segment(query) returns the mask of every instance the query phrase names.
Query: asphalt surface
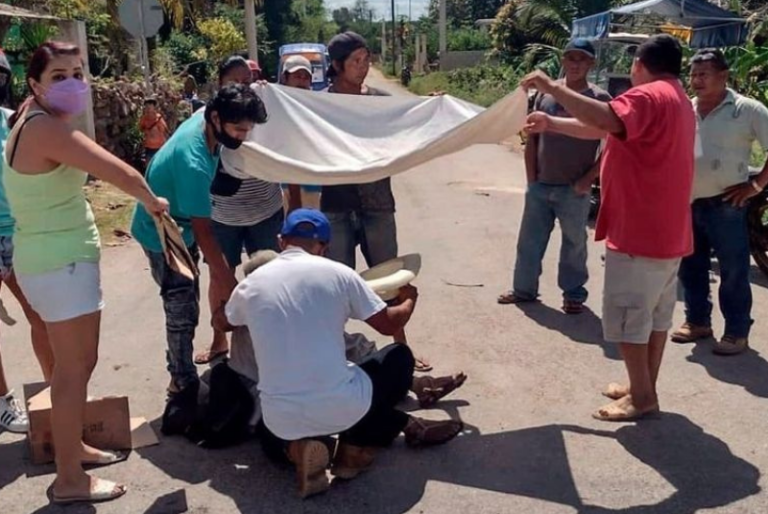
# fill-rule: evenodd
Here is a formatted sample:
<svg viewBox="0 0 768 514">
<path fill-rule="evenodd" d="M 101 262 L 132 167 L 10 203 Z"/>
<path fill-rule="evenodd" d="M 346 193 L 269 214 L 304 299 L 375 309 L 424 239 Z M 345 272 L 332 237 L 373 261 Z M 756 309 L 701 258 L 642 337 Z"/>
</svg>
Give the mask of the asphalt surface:
<svg viewBox="0 0 768 514">
<path fill-rule="evenodd" d="M 465 386 L 425 415 L 432 418 L 462 417 L 468 430 L 446 447 L 413 452 L 400 441 L 378 455 L 373 469 L 350 483 L 335 484 L 327 494 L 304 502 L 297 499 L 292 473 L 265 460 L 256 440 L 228 450 L 202 450 L 179 438 L 163 438 L 160 445 L 134 452 L 127 462 L 97 471 L 99 476 L 127 483 L 130 492 L 112 504 L 61 508 L 49 506 L 45 493 L 53 478 L 53 467 L 29 464 L 24 437 L 0 434 L 0 513 L 37 513 L 305 513 L 581 513 L 681 514 L 704 513 L 768 513 L 765 472 L 768 468 L 768 444 L 765 436 L 768 417 L 768 363 L 766 359 L 768 327 L 761 315 L 768 305 L 767 280 L 754 271 L 755 317 L 751 351 L 729 359 L 711 355 L 711 340 L 695 345 L 669 345 L 660 379 L 662 417 L 641 423 L 607 424 L 592 420 L 590 414 L 605 402 L 598 393 L 607 382 L 624 379 L 624 370 L 615 347 L 602 343 L 599 317 L 602 285 L 601 244 L 590 245 L 589 309 L 579 317 L 561 314 L 556 274 L 560 232 L 554 232 L 541 283 L 541 303 L 522 307 L 496 305 L 496 295 L 509 287 L 525 184 L 521 157 L 503 146 L 477 146 L 394 178 L 401 253 L 421 252 L 424 266 L 416 284 L 420 289 L 420 303 L 408 329 L 414 351 L 430 358 L 439 373 L 462 369 L 470 376 Z M 102 264 L 106 302 L 100 362 L 91 384 L 91 394 L 128 394 L 133 415 L 156 421 L 162 411 L 166 383 L 162 306 L 139 247 L 130 245 L 105 251 Z M 40 379 L 24 323 L 3 330 L 3 354 L 9 381 L 16 386 Z M 210 330 L 203 325 L 196 344 L 201 349 L 210 341 Z M 12 299 L 2 293 L 13 314 L 20 315 Z M 682 305 L 677 306 L 676 323 L 682 320 Z M 718 316 L 715 330 L 723 330 Z"/>
</svg>

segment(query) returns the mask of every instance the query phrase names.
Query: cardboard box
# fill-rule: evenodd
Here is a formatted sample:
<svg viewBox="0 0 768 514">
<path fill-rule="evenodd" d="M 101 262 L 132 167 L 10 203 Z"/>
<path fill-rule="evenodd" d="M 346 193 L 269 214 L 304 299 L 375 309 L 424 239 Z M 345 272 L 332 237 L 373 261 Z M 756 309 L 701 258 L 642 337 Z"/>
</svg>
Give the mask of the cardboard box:
<svg viewBox="0 0 768 514">
<path fill-rule="evenodd" d="M 132 448 L 131 424 L 128 397 L 115 396 L 117 397 L 91 398 L 87 402 L 84 415 L 83 440 L 88 444 L 100 449 L 109 450 L 127 450 Z M 30 426 L 28 437 L 33 464 L 44 464 L 54 461 L 54 449 L 51 430 L 51 410 L 50 387 L 44 382 L 24 385 L 24 391 Z"/>
</svg>

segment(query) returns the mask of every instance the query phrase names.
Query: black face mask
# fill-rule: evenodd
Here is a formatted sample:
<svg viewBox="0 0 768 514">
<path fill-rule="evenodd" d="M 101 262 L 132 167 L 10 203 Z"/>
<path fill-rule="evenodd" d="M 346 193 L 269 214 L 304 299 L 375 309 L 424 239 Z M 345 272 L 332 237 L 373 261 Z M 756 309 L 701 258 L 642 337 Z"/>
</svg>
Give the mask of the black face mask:
<svg viewBox="0 0 768 514">
<path fill-rule="evenodd" d="M 240 140 L 231 136 L 223 130 L 217 130 L 214 124 L 213 128 L 214 130 L 214 135 L 217 141 L 223 146 L 228 149 L 233 150 L 237 150 L 244 142 Z"/>
</svg>

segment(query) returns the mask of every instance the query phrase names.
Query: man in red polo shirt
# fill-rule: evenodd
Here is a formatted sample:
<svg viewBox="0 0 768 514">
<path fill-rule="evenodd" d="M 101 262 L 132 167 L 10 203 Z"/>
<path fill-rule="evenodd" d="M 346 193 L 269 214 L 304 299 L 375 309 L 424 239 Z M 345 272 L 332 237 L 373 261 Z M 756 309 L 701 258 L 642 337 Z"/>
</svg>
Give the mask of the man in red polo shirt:
<svg viewBox="0 0 768 514">
<path fill-rule="evenodd" d="M 615 400 L 592 415 L 598 420 L 628 422 L 659 411 L 656 383 L 676 300 L 677 274 L 681 258 L 693 252 L 690 204 L 694 169 L 695 117 L 691 103 L 679 80 L 682 64 L 682 50 L 678 40 L 668 35 L 658 35 L 648 39 L 636 52 L 631 74 L 633 88 L 607 104 L 572 92 L 538 71 L 524 78 L 522 85 L 552 95 L 575 119 L 554 118 L 540 112 L 529 116 L 528 129 L 533 133 L 548 131 L 589 139 L 608 136 L 601 171 L 602 203 L 596 231 L 596 240 L 605 240 L 607 245 L 603 314 L 604 339 L 619 344 L 629 375 L 629 387 L 612 383 L 603 394 Z"/>
</svg>

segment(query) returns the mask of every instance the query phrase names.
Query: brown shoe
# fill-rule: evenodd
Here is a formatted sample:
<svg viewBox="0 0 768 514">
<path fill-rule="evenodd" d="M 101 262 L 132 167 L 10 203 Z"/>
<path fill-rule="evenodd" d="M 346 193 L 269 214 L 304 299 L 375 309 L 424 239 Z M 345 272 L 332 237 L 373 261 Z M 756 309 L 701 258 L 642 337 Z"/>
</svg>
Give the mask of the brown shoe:
<svg viewBox="0 0 768 514">
<path fill-rule="evenodd" d="M 331 474 L 338 478 L 345 480 L 349 480 L 353 479 L 370 467 L 374 460 L 376 450 L 372 447 L 361 447 L 339 442 L 334 458 L 331 470 Z"/>
<path fill-rule="evenodd" d="M 288 449 L 288 456 L 290 460 L 296 467 L 296 471 L 299 488 L 299 494 L 302 499 L 324 492 L 329 488 L 329 481 L 326 474 L 330 461 L 330 456 L 327 446 L 320 441 L 309 439 L 290 442 Z"/>
<path fill-rule="evenodd" d="M 748 347 L 748 337 L 737 337 L 728 335 L 724 335 L 722 339 L 716 342 L 712 352 L 719 355 L 735 355 L 744 352 Z"/>
<path fill-rule="evenodd" d="M 463 423 L 457 420 L 433 421 L 419 418 L 411 416 L 404 432 L 406 444 L 411 447 L 433 446 L 446 443 L 460 434 L 463 429 Z"/>
<path fill-rule="evenodd" d="M 713 333 L 711 326 L 701 326 L 693 324 L 689 322 L 685 322 L 679 329 L 672 334 L 671 339 L 673 342 L 680 343 L 690 343 L 707 338 L 712 337 Z"/>
</svg>

